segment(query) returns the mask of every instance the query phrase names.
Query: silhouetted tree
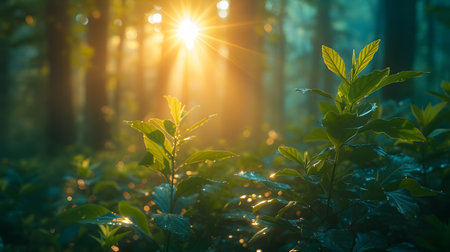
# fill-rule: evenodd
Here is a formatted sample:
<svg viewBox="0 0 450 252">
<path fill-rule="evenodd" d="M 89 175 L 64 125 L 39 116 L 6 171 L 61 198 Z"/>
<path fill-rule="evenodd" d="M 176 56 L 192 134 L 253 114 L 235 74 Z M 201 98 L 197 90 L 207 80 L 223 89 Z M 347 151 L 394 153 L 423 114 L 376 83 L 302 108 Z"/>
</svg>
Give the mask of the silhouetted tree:
<svg viewBox="0 0 450 252">
<path fill-rule="evenodd" d="M 384 35 L 384 66 L 390 66 L 392 74 L 400 71 L 411 70 L 414 64 L 414 60 L 416 44 L 416 32 L 417 28 L 416 21 L 416 0 L 398 0 L 394 1 L 384 0 L 385 20 Z M 383 98 L 400 100 L 409 97 L 413 94 L 413 85 L 402 83 L 404 84 L 391 85 L 383 89 Z"/>
<path fill-rule="evenodd" d="M 70 33 L 70 24 L 68 14 L 68 0 L 47 0 L 46 5 L 46 21 L 49 73 L 48 79 L 47 120 L 47 130 L 48 140 L 51 146 L 55 148 L 73 143 L 75 138 L 74 125 L 74 115 L 72 102 L 71 81 L 71 73 L 70 50 L 69 39 Z"/>
<path fill-rule="evenodd" d="M 309 77 L 309 88 L 313 89 L 316 88 L 320 88 L 321 78 L 323 78 L 322 82 L 325 84 L 324 90 L 330 91 L 328 85 L 330 85 L 330 80 L 328 72 L 325 66 L 322 66 L 322 59 L 321 46 L 324 45 L 331 47 L 332 45 L 332 31 L 329 12 L 331 8 L 331 4 L 330 0 L 316 0 L 317 6 L 317 11 L 315 23 L 313 39 L 312 41 L 313 45 L 313 49 L 311 63 L 311 69 Z M 308 103 L 308 109 L 313 111 L 317 111 L 316 100 L 317 102 L 317 96 L 311 95 L 307 95 Z"/>
<path fill-rule="evenodd" d="M 105 143 L 109 140 L 110 134 L 110 125 L 107 119 L 106 111 L 108 110 L 106 85 L 107 81 L 106 67 L 107 51 L 107 46 L 109 10 L 109 0 L 95 0 L 93 8 L 89 16 L 89 20 L 87 34 L 87 43 L 93 48 L 94 53 L 91 59 L 91 65 L 88 69 L 86 75 L 86 106 L 87 112 L 88 138 L 89 143 L 96 149 L 104 148 Z"/>
</svg>

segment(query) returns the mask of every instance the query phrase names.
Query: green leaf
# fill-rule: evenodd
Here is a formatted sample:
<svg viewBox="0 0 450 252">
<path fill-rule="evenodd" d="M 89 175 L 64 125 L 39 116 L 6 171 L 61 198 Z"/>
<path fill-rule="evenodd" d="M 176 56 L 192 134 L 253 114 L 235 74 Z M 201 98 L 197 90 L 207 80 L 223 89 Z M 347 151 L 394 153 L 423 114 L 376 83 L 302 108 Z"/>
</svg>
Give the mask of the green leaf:
<svg viewBox="0 0 450 252">
<path fill-rule="evenodd" d="M 296 92 L 300 92 L 304 94 L 308 92 L 312 92 L 334 101 L 333 95 L 331 95 L 331 94 L 319 89 L 300 88 L 296 88 Z"/>
<path fill-rule="evenodd" d="M 441 83 L 441 87 L 443 91 L 448 95 L 446 96 L 450 96 L 450 82 L 446 81 L 444 81 Z"/>
<path fill-rule="evenodd" d="M 176 199 L 180 197 L 185 197 L 199 192 L 206 184 L 217 183 L 223 183 L 223 182 L 211 180 L 209 179 L 197 176 L 193 176 L 195 177 L 190 177 L 184 180 L 177 184 L 175 198 Z"/>
<path fill-rule="evenodd" d="M 443 95 L 443 94 L 432 91 L 429 91 L 431 92 L 427 92 L 434 96 L 438 97 L 440 99 L 444 102 L 450 103 L 450 94 L 449 96 Z"/>
<path fill-rule="evenodd" d="M 274 203 L 281 202 L 278 199 L 274 198 L 275 199 L 263 200 L 252 206 L 253 210 L 252 208 L 252 214 L 253 214 L 263 207 L 269 205 L 273 204 Z"/>
<path fill-rule="evenodd" d="M 337 52 L 330 48 L 326 46 L 322 45 L 322 55 L 325 63 L 330 71 L 331 71 L 337 75 L 341 78 L 345 80 L 346 78 L 346 71 L 344 62 Z"/>
<path fill-rule="evenodd" d="M 168 120 L 163 120 L 156 118 L 152 118 L 151 121 L 153 122 L 166 132 L 168 134 L 173 137 L 176 131 L 176 126 L 172 121 Z"/>
<path fill-rule="evenodd" d="M 351 103 L 356 103 L 373 93 L 376 90 L 379 83 L 389 75 L 389 68 L 382 70 L 376 70 L 369 74 L 357 78 L 351 85 L 349 89 L 348 98 Z"/>
<path fill-rule="evenodd" d="M 372 42 L 365 46 L 360 52 L 356 61 L 356 63 L 354 72 L 354 76 L 358 75 L 368 64 L 373 58 L 374 54 L 378 51 L 380 39 L 377 40 Z"/>
<path fill-rule="evenodd" d="M 221 160 L 238 156 L 238 155 L 228 151 L 206 150 L 208 151 L 200 151 L 193 154 L 183 163 L 187 165 L 199 162 L 203 162 L 208 160 L 211 161 L 217 161 Z"/>
<path fill-rule="evenodd" d="M 170 188 L 169 184 L 161 184 L 153 189 L 152 196 L 152 200 L 159 208 L 162 212 L 167 213 L 170 211 Z M 176 194 L 175 187 L 174 190 L 173 196 Z"/>
<path fill-rule="evenodd" d="M 259 230 L 249 239 L 248 243 L 250 244 L 262 238 L 267 234 L 270 232 L 272 227 L 265 227 Z"/>
<path fill-rule="evenodd" d="M 295 206 L 297 203 L 294 201 L 289 201 L 289 203 L 279 210 L 275 218 L 278 219 L 282 218 L 286 211 L 291 208 Z"/>
<path fill-rule="evenodd" d="M 376 182 L 372 182 L 366 186 L 366 191 L 362 194 L 361 199 L 362 200 L 381 201 L 385 200 L 386 198 L 386 196 L 383 189 L 380 184 Z"/>
<path fill-rule="evenodd" d="M 336 103 L 335 101 L 336 106 L 341 108 L 342 109 L 343 109 L 341 103 L 347 104 L 349 103 L 348 96 L 349 91 L 350 87 L 349 83 L 345 82 L 347 81 L 342 81 L 339 86 L 338 89 L 336 96 Z"/>
<path fill-rule="evenodd" d="M 280 146 L 278 149 L 279 153 L 288 159 L 295 162 L 300 165 L 303 166 L 304 166 L 304 162 L 302 159 L 302 157 L 298 150 L 294 148 L 286 146 Z"/>
<path fill-rule="evenodd" d="M 178 235 L 184 236 L 188 236 L 190 228 L 190 224 L 188 220 L 185 216 L 177 214 L 167 213 L 163 213 L 159 214 L 152 214 L 151 216 L 154 220 L 157 225 L 163 229 Z"/>
<path fill-rule="evenodd" d="M 322 123 L 326 130 L 328 138 L 337 149 L 354 136 L 355 136 L 359 128 L 363 127 L 371 117 L 376 108 L 376 104 L 367 104 L 358 107 L 358 114 L 350 113 L 345 112 L 341 114 L 336 113 L 332 111 L 326 113 L 322 120 Z"/>
<path fill-rule="evenodd" d="M 126 226 L 135 228 L 139 228 L 139 227 L 126 217 L 112 213 L 113 212 L 109 212 L 101 216 L 88 219 L 79 222 L 86 224 L 105 225 L 120 226 Z"/>
<path fill-rule="evenodd" d="M 322 114 L 326 114 L 327 112 L 332 111 L 336 113 L 338 113 L 338 109 L 336 108 L 335 104 L 329 102 L 323 101 L 319 101 L 319 109 Z"/>
<path fill-rule="evenodd" d="M 157 161 L 162 165 L 164 165 L 167 160 L 166 153 L 164 149 L 159 145 L 153 141 L 148 138 L 147 136 L 144 136 L 144 143 L 147 151 L 151 153 L 154 157 L 156 161 Z"/>
<path fill-rule="evenodd" d="M 249 180 L 254 181 L 261 182 L 265 184 L 268 187 L 272 189 L 279 190 L 289 190 L 291 187 L 289 185 L 281 183 L 275 182 L 273 182 L 259 174 L 255 172 L 247 171 L 246 172 L 242 171 L 238 173 L 234 175 L 236 175 Z"/>
<path fill-rule="evenodd" d="M 146 148 L 156 159 L 156 160 L 162 164 L 164 164 L 164 160 L 166 157 L 166 153 L 171 153 L 172 148 L 169 142 L 165 139 L 165 135 L 155 126 L 150 123 L 148 123 L 141 121 L 127 121 L 128 124 L 140 132 L 144 135 L 144 141 Z"/>
<path fill-rule="evenodd" d="M 167 98 L 168 105 L 170 109 L 170 112 L 175 123 L 176 124 L 178 125 L 181 121 L 182 117 L 181 119 L 184 109 L 184 107 L 178 99 L 174 97 L 169 96 L 165 96 L 166 100 Z"/>
<path fill-rule="evenodd" d="M 348 140 L 353 137 L 357 133 L 357 129 L 352 128 L 348 128 L 345 124 L 352 120 L 353 115 L 347 113 L 347 114 L 340 115 L 340 114 L 330 111 L 322 118 L 322 123 L 325 128 L 330 142 L 337 148 L 341 146 Z"/>
<path fill-rule="evenodd" d="M 391 75 L 382 80 L 377 87 L 375 91 L 384 87 L 391 84 L 396 83 L 403 82 L 411 78 L 415 77 L 419 77 L 423 75 L 425 73 L 423 72 L 407 71 L 403 71 L 396 74 L 392 75 Z"/>
<path fill-rule="evenodd" d="M 427 188 L 423 187 L 415 180 L 411 178 L 405 178 L 400 182 L 399 189 L 404 189 L 408 190 L 411 196 L 418 197 L 433 196 L 437 195 L 437 192 Z"/>
<path fill-rule="evenodd" d="M 370 122 L 361 129 L 361 131 L 371 130 L 377 133 L 383 133 L 392 138 L 404 141 L 411 142 L 417 141 L 422 142 L 426 140 L 422 133 L 418 129 L 414 127 L 414 124 L 406 119 L 402 118 L 394 118 L 390 120 L 376 119 Z"/>
<path fill-rule="evenodd" d="M 138 226 L 146 233 L 148 234 L 150 233 L 147 219 L 144 213 L 139 209 L 135 207 L 130 205 L 128 202 L 124 201 L 120 201 L 118 205 L 118 209 L 120 214 L 123 216 L 129 216 L 133 217 L 136 221 Z"/>
<path fill-rule="evenodd" d="M 405 194 L 406 190 L 402 189 L 403 190 L 397 190 L 389 192 L 386 192 L 387 198 L 390 205 L 398 210 L 398 212 L 410 219 L 416 217 L 419 207 L 417 203 L 413 200 L 413 198 L 406 193 Z"/>
<path fill-rule="evenodd" d="M 322 246 L 332 250 L 332 251 L 337 252 L 346 252 L 351 251 L 353 240 L 353 235 L 351 231 L 340 229 L 331 229 L 326 232 L 319 232 L 315 234 L 322 245 Z"/>
<path fill-rule="evenodd" d="M 412 113 L 418 123 L 422 125 L 424 124 L 423 111 L 413 104 L 410 105 Z"/>
<path fill-rule="evenodd" d="M 94 187 L 92 192 L 95 194 L 102 193 L 115 193 L 120 191 L 120 188 L 116 181 L 98 181 L 100 182 L 96 183 Z"/>
<path fill-rule="evenodd" d="M 327 132 L 322 128 L 318 127 L 314 129 L 305 136 L 304 140 L 308 142 L 313 141 L 329 141 L 327 134 Z"/>
<path fill-rule="evenodd" d="M 101 216 L 111 211 L 101 206 L 93 204 L 84 204 L 86 205 L 79 206 L 72 208 L 68 209 L 60 214 L 59 213 L 58 217 L 62 222 L 66 224 L 70 224 L 78 222 L 84 220 Z"/>
<path fill-rule="evenodd" d="M 374 231 L 370 231 L 366 233 L 357 233 L 354 246 L 352 252 L 363 252 L 370 251 L 374 249 L 385 249 L 388 245 L 386 239 L 383 235 L 378 232 Z"/>
<path fill-rule="evenodd" d="M 437 116 L 446 105 L 447 104 L 443 102 L 433 106 L 429 103 L 423 111 L 422 109 L 422 123 L 425 129 L 427 127 L 436 119 Z"/>
<path fill-rule="evenodd" d="M 212 114 L 214 115 L 210 115 L 206 117 L 194 124 L 185 131 L 185 134 L 187 134 L 191 132 L 199 127 L 203 125 L 207 122 L 212 118 L 216 116 L 216 114 Z"/>
<path fill-rule="evenodd" d="M 279 171 L 275 173 L 275 176 L 293 176 L 298 177 L 303 179 L 303 176 L 296 170 L 289 168 L 284 168 L 284 169 Z"/>
</svg>

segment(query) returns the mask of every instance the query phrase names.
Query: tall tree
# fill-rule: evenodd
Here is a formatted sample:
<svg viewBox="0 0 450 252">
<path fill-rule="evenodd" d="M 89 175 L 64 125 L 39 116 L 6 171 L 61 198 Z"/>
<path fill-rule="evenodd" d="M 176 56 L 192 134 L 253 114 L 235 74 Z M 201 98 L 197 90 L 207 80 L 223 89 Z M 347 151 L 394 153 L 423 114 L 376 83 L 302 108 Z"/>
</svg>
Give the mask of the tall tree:
<svg viewBox="0 0 450 252">
<path fill-rule="evenodd" d="M 145 41 L 146 37 L 145 28 L 146 21 L 145 19 L 145 15 L 147 8 L 148 1 L 137 1 L 136 6 L 136 17 L 137 39 L 138 47 L 137 70 L 137 78 L 136 93 L 138 108 L 138 119 L 144 119 L 149 110 L 147 101 L 148 99 L 146 86 L 145 69 L 146 63 L 145 59 L 147 58 L 146 55 Z"/>
<path fill-rule="evenodd" d="M 74 143 L 75 138 L 74 119 L 74 114 L 72 105 L 71 76 L 70 51 L 69 38 L 70 24 L 68 14 L 68 0 L 47 0 L 46 5 L 46 20 L 48 60 L 49 68 L 48 84 L 47 117 L 47 129 L 48 141 L 52 147 L 58 147 Z"/>
<path fill-rule="evenodd" d="M 120 107 L 122 97 L 123 87 L 123 72 L 122 74 L 123 66 L 125 38 L 125 29 L 128 22 L 127 15 L 127 9 L 126 0 L 121 0 L 120 17 L 122 22 L 118 32 L 119 42 L 117 48 L 117 55 L 115 68 L 116 80 L 116 86 L 114 92 L 114 107 L 116 122 L 115 128 L 121 123 L 121 119 L 120 121 L 121 116 L 120 111 L 121 111 Z"/>
<path fill-rule="evenodd" d="M 313 89 L 320 88 L 321 78 L 324 78 L 322 82 L 326 85 L 330 84 L 329 77 L 330 76 L 326 70 L 325 66 L 321 67 L 322 58 L 321 55 L 321 46 L 324 45 L 331 46 L 332 40 L 332 31 L 329 12 L 331 8 L 331 4 L 330 0 L 317 0 L 317 8 L 316 21 L 313 38 L 313 52 L 311 64 L 311 69 L 309 79 L 309 88 Z M 316 101 L 317 97 L 313 95 L 309 95 L 307 99 L 308 99 L 308 108 L 316 112 L 317 110 Z M 329 87 L 325 86 L 324 89 L 328 91 Z"/>
<path fill-rule="evenodd" d="M 9 40 L 2 34 L 0 34 L 0 55 L 2 55 L 0 58 L 0 114 L 2 118 L 2 122 L 0 125 L 0 140 L 3 144 L 0 145 L 0 153 L 5 154 L 6 150 L 8 134 L 9 122 L 8 124 L 9 114 L 9 54 Z"/>
<path fill-rule="evenodd" d="M 263 35 L 262 28 L 263 21 L 261 15 L 265 1 L 253 0 L 230 1 L 229 23 L 236 26 L 229 28 L 228 41 L 235 46 L 230 46 L 230 59 L 228 69 L 229 73 L 225 90 L 224 108 L 223 115 L 224 135 L 227 139 L 232 141 L 237 139 L 241 134 L 246 126 L 252 126 L 255 135 L 258 135 L 262 121 L 262 75 L 261 71 L 263 59 L 261 57 L 260 53 L 262 46 L 262 39 Z"/>
<path fill-rule="evenodd" d="M 274 78 L 274 88 L 272 89 L 273 101 L 273 109 L 268 111 L 271 111 L 272 117 L 272 124 L 274 129 L 280 132 L 283 130 L 284 123 L 285 119 L 285 71 L 286 49 L 286 39 L 284 31 L 285 18 L 286 14 L 286 8 L 287 0 L 280 0 L 279 3 L 280 6 L 277 21 L 278 29 L 276 51 L 277 58 L 276 62 Z"/>
<path fill-rule="evenodd" d="M 384 35 L 384 66 L 390 66 L 392 74 L 393 73 L 406 70 L 411 70 L 414 64 L 414 60 L 416 44 L 416 37 L 415 37 L 417 28 L 416 21 L 416 0 L 398 0 L 394 1 L 384 0 L 385 20 Z M 413 85 L 402 84 L 400 85 L 391 85 L 383 89 L 383 97 L 385 98 L 398 100 L 409 97 L 413 94 Z"/>
<path fill-rule="evenodd" d="M 107 98 L 107 92 L 106 88 L 107 78 L 106 68 L 107 52 L 108 23 L 109 15 L 109 0 L 95 0 L 93 8 L 89 16 L 87 39 L 88 44 L 93 48 L 94 53 L 91 59 L 91 65 L 88 69 L 86 75 L 86 101 L 88 133 L 90 144 L 96 149 L 100 149 L 104 148 L 105 144 L 109 139 L 110 135 L 110 124 L 107 119 L 104 111 L 108 109 Z"/>
</svg>

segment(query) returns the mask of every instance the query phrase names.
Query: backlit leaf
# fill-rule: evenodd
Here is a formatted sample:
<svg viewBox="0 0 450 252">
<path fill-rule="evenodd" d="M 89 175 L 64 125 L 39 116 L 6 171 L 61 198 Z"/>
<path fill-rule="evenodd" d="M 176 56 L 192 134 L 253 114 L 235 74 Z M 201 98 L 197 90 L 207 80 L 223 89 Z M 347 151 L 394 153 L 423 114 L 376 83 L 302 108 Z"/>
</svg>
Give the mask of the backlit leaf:
<svg viewBox="0 0 450 252">
<path fill-rule="evenodd" d="M 135 207 L 130 205 L 128 202 L 124 201 L 120 201 L 118 205 L 118 209 L 120 214 L 123 216 L 129 216 L 133 217 L 136 221 L 138 226 L 146 233 L 149 234 L 149 228 L 147 219 L 144 213 L 139 209 Z"/>
<path fill-rule="evenodd" d="M 175 124 L 179 124 L 180 123 L 182 118 L 181 117 L 183 113 L 184 109 L 184 107 L 178 99 L 174 97 L 169 96 L 165 96 L 166 100 L 167 98 L 168 105 L 170 109 L 170 112 L 172 116 L 175 123 Z"/>
<path fill-rule="evenodd" d="M 187 134 L 199 127 L 206 123 L 207 122 L 212 118 L 216 116 L 215 114 L 211 115 L 210 115 L 206 117 L 194 124 L 185 131 L 185 134 Z"/>
<path fill-rule="evenodd" d="M 331 48 L 330 48 L 326 46 L 322 45 L 322 55 L 325 63 L 330 71 L 331 71 L 343 79 L 346 79 L 346 72 L 345 65 L 343 60 L 338 53 Z"/>
<path fill-rule="evenodd" d="M 357 78 L 351 85 L 349 89 L 348 97 L 351 103 L 355 103 L 359 102 L 363 98 L 368 96 L 374 92 L 381 81 L 389 75 L 389 68 L 382 70 L 376 70 L 369 74 Z"/>
<path fill-rule="evenodd" d="M 300 165 L 303 166 L 304 164 L 304 160 L 303 162 L 302 157 L 298 150 L 294 148 L 286 146 L 280 146 L 278 149 L 279 153 L 281 154 L 288 159 L 295 162 Z"/>
<path fill-rule="evenodd" d="M 191 195 L 195 193 L 198 193 L 205 185 L 213 183 L 221 183 L 223 182 L 216 181 L 201 177 L 197 176 L 193 177 L 190 177 L 181 181 L 181 182 L 177 184 L 175 198 L 183 197 Z"/>
<path fill-rule="evenodd" d="M 206 150 L 208 151 L 199 151 L 191 155 L 184 163 L 185 164 L 191 164 L 199 162 L 203 162 L 208 160 L 211 161 L 217 161 L 229 158 L 238 156 L 238 155 L 228 151 Z"/>
<path fill-rule="evenodd" d="M 419 77 L 423 75 L 425 73 L 423 72 L 407 71 L 403 71 L 396 74 L 391 75 L 382 80 L 377 87 L 375 91 L 384 87 L 391 84 L 396 83 L 403 82 L 411 78 L 415 77 Z"/>
<path fill-rule="evenodd" d="M 89 219 L 101 216 L 110 212 L 109 210 L 101 206 L 93 204 L 87 204 L 79 206 L 73 208 L 69 208 L 57 216 L 62 221 L 67 224 L 70 224 Z"/>
<path fill-rule="evenodd" d="M 364 47 L 360 52 L 356 61 L 355 71 L 355 75 L 358 75 L 368 64 L 373 58 L 374 54 L 378 51 L 380 40 L 380 39 L 377 40 L 372 42 Z"/>
</svg>

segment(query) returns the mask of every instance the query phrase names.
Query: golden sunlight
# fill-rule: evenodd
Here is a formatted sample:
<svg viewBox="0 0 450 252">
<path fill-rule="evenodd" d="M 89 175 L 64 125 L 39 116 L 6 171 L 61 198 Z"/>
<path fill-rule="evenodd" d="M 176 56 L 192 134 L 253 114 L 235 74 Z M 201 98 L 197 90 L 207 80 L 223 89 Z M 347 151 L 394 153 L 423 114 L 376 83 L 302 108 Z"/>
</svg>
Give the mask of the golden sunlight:
<svg viewBox="0 0 450 252">
<path fill-rule="evenodd" d="M 184 20 L 183 20 L 180 25 L 178 29 L 178 35 L 181 39 L 185 41 L 185 44 L 188 49 L 192 49 L 194 46 L 194 42 L 197 36 L 198 36 L 199 30 L 198 25 L 193 22 L 189 19 L 188 18 Z"/>
</svg>

